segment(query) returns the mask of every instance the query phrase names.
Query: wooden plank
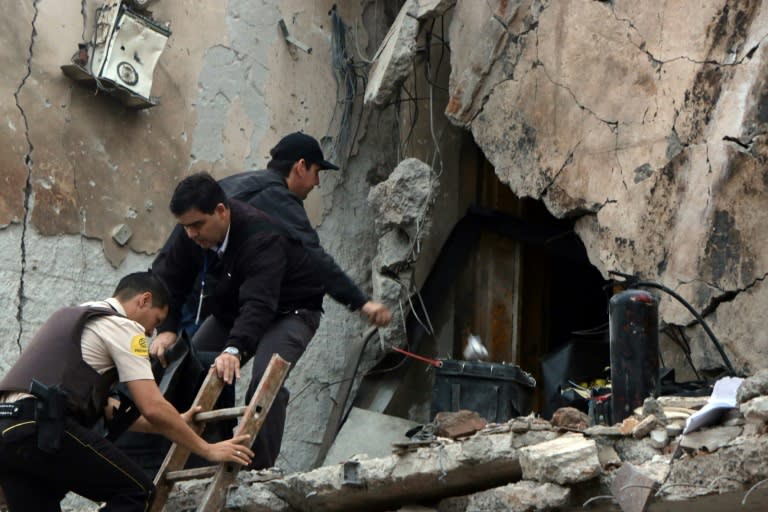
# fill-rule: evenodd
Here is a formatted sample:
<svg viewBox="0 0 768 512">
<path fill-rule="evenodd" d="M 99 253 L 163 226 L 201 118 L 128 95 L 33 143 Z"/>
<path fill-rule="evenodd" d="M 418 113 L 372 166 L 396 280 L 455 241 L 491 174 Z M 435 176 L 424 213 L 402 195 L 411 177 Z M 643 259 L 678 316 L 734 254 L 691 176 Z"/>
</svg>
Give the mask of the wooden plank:
<svg viewBox="0 0 768 512">
<path fill-rule="evenodd" d="M 249 446 L 252 445 L 265 420 L 266 416 L 290 369 L 290 364 L 278 355 L 274 354 L 258 386 L 236 431 L 235 436 L 247 434 L 249 438 Z M 241 467 L 238 463 L 222 463 L 218 468 L 215 476 L 206 491 L 197 510 L 201 512 L 219 512 L 225 504 L 228 487 L 233 483 Z"/>
<path fill-rule="evenodd" d="M 210 422 L 238 418 L 244 415 L 247 408 L 246 406 L 235 407 L 215 410 L 207 412 L 201 412 L 195 415 L 194 420 L 196 422 Z"/>
<path fill-rule="evenodd" d="M 217 464 L 209 466 L 183 470 L 173 471 L 168 472 L 165 476 L 166 481 L 175 483 L 177 482 L 202 478 L 205 478 L 214 476 L 218 468 Z"/>
<path fill-rule="evenodd" d="M 190 455 L 189 450 L 174 443 L 171 447 L 155 478 L 156 496 L 152 506 L 149 512 L 161 512 L 164 507 L 174 483 L 165 477 L 169 472 L 182 470 Z M 213 407 L 223 388 L 224 384 L 223 380 L 219 378 L 215 371 L 211 369 L 197 394 L 192 407 L 201 406 L 204 411 L 208 411 Z M 205 427 L 205 423 L 196 423 L 190 426 L 198 435 L 202 433 Z"/>
</svg>

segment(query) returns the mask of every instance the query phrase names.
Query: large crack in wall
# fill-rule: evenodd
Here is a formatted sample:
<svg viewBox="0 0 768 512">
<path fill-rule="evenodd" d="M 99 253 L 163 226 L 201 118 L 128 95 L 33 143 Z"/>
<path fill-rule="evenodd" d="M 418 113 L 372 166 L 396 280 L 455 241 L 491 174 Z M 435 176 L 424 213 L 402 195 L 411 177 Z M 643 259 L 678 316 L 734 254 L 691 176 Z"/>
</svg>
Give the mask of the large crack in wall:
<svg viewBox="0 0 768 512">
<path fill-rule="evenodd" d="M 27 168 L 27 176 L 25 181 L 23 206 L 24 210 L 23 217 L 21 221 L 21 238 L 20 242 L 21 258 L 21 269 L 17 291 L 18 302 L 16 316 L 18 324 L 18 333 L 16 339 L 17 346 L 21 349 L 22 321 L 24 316 L 25 294 L 26 254 L 26 234 L 30 210 L 32 203 L 32 175 L 34 146 L 30 137 L 29 121 L 19 98 L 21 92 L 32 72 L 32 61 L 34 54 L 34 47 L 37 30 L 36 24 L 38 13 L 38 0 L 33 0 L 32 4 L 34 11 L 26 60 L 26 72 L 14 94 L 15 102 L 24 122 L 24 132 L 28 146 L 28 150 L 24 158 L 24 163 Z"/>
</svg>

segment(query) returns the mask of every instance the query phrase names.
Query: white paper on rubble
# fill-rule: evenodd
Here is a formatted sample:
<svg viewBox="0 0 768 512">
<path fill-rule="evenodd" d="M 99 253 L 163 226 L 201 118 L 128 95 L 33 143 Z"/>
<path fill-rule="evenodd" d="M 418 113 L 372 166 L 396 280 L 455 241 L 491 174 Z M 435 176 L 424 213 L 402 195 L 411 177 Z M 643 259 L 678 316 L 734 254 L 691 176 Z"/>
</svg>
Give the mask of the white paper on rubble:
<svg viewBox="0 0 768 512">
<path fill-rule="evenodd" d="M 733 377 L 725 377 L 718 380 L 715 384 L 711 395 L 706 405 L 692 415 L 687 419 L 683 434 L 686 434 L 697 430 L 702 427 L 710 425 L 716 422 L 725 410 L 734 408 L 738 405 L 736 397 L 738 389 L 743 381 L 743 378 Z"/>
</svg>

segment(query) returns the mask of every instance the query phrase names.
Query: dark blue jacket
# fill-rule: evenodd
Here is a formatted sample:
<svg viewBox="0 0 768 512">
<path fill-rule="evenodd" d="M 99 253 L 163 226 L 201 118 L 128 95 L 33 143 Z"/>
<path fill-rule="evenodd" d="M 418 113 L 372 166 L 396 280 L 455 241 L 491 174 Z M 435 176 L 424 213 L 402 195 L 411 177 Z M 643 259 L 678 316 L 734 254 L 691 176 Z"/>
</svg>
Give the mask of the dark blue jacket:
<svg viewBox="0 0 768 512">
<path fill-rule="evenodd" d="M 260 171 L 248 171 L 227 177 L 218 182 L 229 198 L 244 201 L 278 219 L 286 225 L 289 232 L 301 242 L 317 266 L 324 281 L 326 292 L 335 300 L 353 311 L 361 308 L 368 298 L 335 261 L 321 246 L 318 235 L 308 219 L 302 200 L 288 189 L 285 178 L 279 173 L 268 169 Z"/>
</svg>

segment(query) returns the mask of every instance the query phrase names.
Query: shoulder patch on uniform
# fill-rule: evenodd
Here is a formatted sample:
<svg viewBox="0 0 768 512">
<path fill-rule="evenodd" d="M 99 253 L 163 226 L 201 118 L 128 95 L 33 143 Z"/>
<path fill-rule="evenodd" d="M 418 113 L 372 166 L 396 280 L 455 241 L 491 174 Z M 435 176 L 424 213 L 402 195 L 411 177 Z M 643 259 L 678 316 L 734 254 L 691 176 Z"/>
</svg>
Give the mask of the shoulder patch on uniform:
<svg viewBox="0 0 768 512">
<path fill-rule="evenodd" d="M 136 355 L 144 357 L 148 356 L 148 341 L 145 335 L 137 334 L 131 340 L 131 352 Z"/>
</svg>

